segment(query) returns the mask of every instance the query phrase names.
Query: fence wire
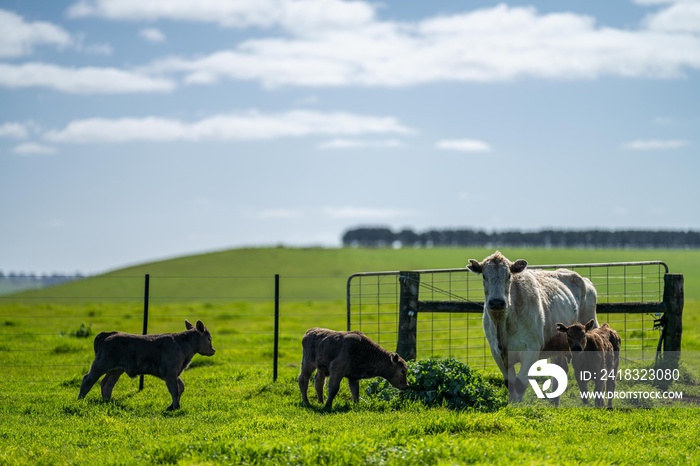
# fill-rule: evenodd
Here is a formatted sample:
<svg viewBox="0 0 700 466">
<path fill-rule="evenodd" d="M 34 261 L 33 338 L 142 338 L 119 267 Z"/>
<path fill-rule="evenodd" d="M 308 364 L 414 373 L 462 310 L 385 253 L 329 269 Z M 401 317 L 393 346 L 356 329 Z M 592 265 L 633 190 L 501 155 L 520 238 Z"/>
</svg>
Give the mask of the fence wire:
<svg viewBox="0 0 700 466">
<path fill-rule="evenodd" d="M 417 358 L 452 357 L 475 367 L 496 368 L 484 334 L 481 313 L 421 312 L 419 307 L 417 322 L 416 350 Z M 347 284 L 347 327 L 362 331 L 385 347 L 396 348 L 398 340 L 400 297 L 399 272 L 358 273 L 350 277 Z M 536 265 L 528 268 L 553 270 L 559 268 L 568 268 L 591 280 L 597 289 L 598 303 L 611 304 L 613 309 L 616 303 L 635 303 L 658 304 L 663 300 L 664 274 L 669 272 L 665 263 L 654 262 L 594 264 Z M 446 303 L 474 303 L 477 310 L 481 307 L 484 300 L 483 285 L 480 277 L 463 269 L 420 270 L 419 301 L 438 301 Z M 655 327 L 655 320 L 661 316 L 655 313 L 630 313 L 604 312 L 597 315 L 601 323 L 606 322 L 619 332 L 623 341 L 621 357 L 635 361 L 654 360 L 661 330 Z"/>
<path fill-rule="evenodd" d="M 0 297 L 0 391 L 4 383 L 20 378 L 29 391 L 54 387 L 57 383 L 78 387 L 80 378 L 86 373 L 93 358 L 92 340 L 98 332 L 116 330 L 138 334 L 142 331 L 144 276 L 85 277 L 90 286 L 48 288 Z M 202 320 L 212 332 L 217 353 L 212 359 L 195 357 L 194 365 L 223 365 L 231 368 L 256 367 L 272 372 L 274 355 L 274 277 L 246 276 L 150 276 L 148 333 L 178 332 L 184 330 L 184 320 Z M 400 288 L 396 272 L 356 277 L 349 281 L 344 277 L 281 277 L 278 364 L 282 371 L 296 373 L 301 357 L 301 338 L 306 329 L 316 326 L 337 329 L 360 329 L 386 349 L 396 350 Z M 483 331 L 480 314 L 429 313 L 419 316 L 417 343 L 418 358 L 452 356 L 475 367 L 495 368 Z M 604 303 L 662 300 L 664 265 L 645 264 L 605 269 L 601 267 L 583 266 L 574 270 L 591 279 L 598 290 L 598 301 Z M 483 302 L 483 289 L 480 278 L 460 269 L 447 271 L 424 271 L 421 277 L 419 297 L 423 300 L 455 302 Z M 623 357 L 636 360 L 654 359 L 659 332 L 653 328 L 654 314 L 599 314 L 599 320 L 619 330 L 623 338 Z M 343 290 L 348 283 L 347 293 L 329 291 L 319 295 L 318 289 Z"/>
<path fill-rule="evenodd" d="M 89 285 L 52 288 L 0 295 L 0 382 L 0 392 L 4 384 L 20 379 L 27 392 L 43 389 L 48 390 L 57 385 L 79 387 L 82 376 L 87 372 L 94 357 L 93 338 L 101 331 L 117 331 L 142 334 L 144 307 L 144 276 L 88 277 Z M 260 368 L 272 374 L 273 367 L 274 317 L 274 276 L 151 276 L 148 300 L 148 334 L 185 331 L 184 320 L 202 320 L 212 333 L 216 354 L 211 358 L 195 356 L 192 367 L 213 365 L 229 367 L 233 373 L 238 368 Z M 283 277 L 280 304 L 278 363 L 284 372 L 296 372 L 301 359 L 301 338 L 307 329 L 314 326 L 342 329 L 345 325 L 345 308 L 342 291 L 347 277 Z M 337 294 L 315 292 L 316 288 L 341 290 Z M 121 384 L 135 383 L 122 380 Z"/>
</svg>

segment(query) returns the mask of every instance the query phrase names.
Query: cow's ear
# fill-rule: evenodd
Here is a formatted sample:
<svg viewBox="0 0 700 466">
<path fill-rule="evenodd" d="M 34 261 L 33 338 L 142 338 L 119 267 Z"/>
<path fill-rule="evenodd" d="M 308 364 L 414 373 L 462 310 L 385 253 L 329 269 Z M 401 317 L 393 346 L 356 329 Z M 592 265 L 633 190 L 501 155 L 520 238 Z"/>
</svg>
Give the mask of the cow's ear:
<svg viewBox="0 0 700 466">
<path fill-rule="evenodd" d="M 397 353 L 393 353 L 392 351 L 391 356 L 391 360 L 393 364 L 398 364 L 400 359 L 400 357 Z"/>
<path fill-rule="evenodd" d="M 592 319 L 585 324 L 585 328 L 587 332 L 593 328 L 594 328 L 595 322 L 595 321 L 596 320 Z"/>
<path fill-rule="evenodd" d="M 187 320 L 185 320 L 185 325 L 187 330 L 189 330 L 193 328 L 193 325 Z"/>
<path fill-rule="evenodd" d="M 559 332 L 566 333 L 568 329 L 567 326 L 560 322 L 558 323 L 556 323 L 556 327 Z"/>
<path fill-rule="evenodd" d="M 528 264 L 527 260 L 519 259 L 514 262 L 510 267 L 510 271 L 514 274 L 519 273 L 525 270 Z"/>
<path fill-rule="evenodd" d="M 477 261 L 473 259 L 469 259 L 469 263 L 467 266 L 468 270 L 476 274 L 481 274 L 483 271 L 481 264 Z"/>
<path fill-rule="evenodd" d="M 205 327 L 202 321 L 200 320 L 199 319 L 196 323 L 196 328 L 198 332 L 203 333 L 206 331 Z"/>
</svg>

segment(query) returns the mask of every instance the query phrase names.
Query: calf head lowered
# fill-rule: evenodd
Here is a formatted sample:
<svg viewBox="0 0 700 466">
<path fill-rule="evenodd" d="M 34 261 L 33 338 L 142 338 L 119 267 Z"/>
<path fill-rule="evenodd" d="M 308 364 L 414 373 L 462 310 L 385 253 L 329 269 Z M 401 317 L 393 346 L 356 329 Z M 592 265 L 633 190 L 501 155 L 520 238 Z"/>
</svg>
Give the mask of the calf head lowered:
<svg viewBox="0 0 700 466">
<path fill-rule="evenodd" d="M 390 384 L 399 389 L 404 390 L 408 388 L 407 375 L 407 362 L 396 353 L 391 353 L 391 364 L 388 368 L 388 370 L 384 377 Z"/>
<path fill-rule="evenodd" d="M 528 265 L 527 261 L 521 259 L 514 262 L 509 260 L 498 251 L 482 261 L 481 263 L 471 258 L 467 267 L 471 272 L 482 275 L 483 279 L 484 293 L 484 306 L 485 310 L 492 314 L 502 314 L 506 312 L 510 301 L 510 286 L 513 275 L 524 271 Z"/>
<path fill-rule="evenodd" d="M 95 358 L 88 373 L 84 376 L 78 398 L 85 397 L 97 380 L 104 374 L 101 384 L 102 397 L 106 401 L 110 399 L 114 386 L 124 372 L 131 377 L 144 374 L 153 375 L 164 380 L 172 398 L 172 403 L 167 409 L 171 410 L 180 408 L 180 398 L 184 390 L 184 384 L 179 376 L 189 364 L 195 354 L 211 356 L 216 352 L 213 347 L 211 334 L 200 320 L 194 326 L 186 319 L 185 324 L 187 330 L 183 332 L 147 335 L 138 335 L 119 332 L 102 332 L 95 337 L 94 344 Z"/>
</svg>

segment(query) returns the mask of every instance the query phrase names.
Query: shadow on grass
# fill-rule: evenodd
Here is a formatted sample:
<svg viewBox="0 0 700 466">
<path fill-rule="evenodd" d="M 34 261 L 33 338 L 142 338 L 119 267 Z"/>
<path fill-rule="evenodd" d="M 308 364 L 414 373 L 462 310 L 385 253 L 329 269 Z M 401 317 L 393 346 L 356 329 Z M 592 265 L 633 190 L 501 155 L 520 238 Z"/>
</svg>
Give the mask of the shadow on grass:
<svg viewBox="0 0 700 466">
<path fill-rule="evenodd" d="M 315 404 L 305 405 L 300 401 L 295 404 L 303 409 L 319 414 L 326 415 L 341 414 L 349 412 L 353 410 L 352 404 L 347 403 L 339 403 L 335 404 L 330 410 L 325 410 L 325 405 L 321 404 Z"/>
</svg>

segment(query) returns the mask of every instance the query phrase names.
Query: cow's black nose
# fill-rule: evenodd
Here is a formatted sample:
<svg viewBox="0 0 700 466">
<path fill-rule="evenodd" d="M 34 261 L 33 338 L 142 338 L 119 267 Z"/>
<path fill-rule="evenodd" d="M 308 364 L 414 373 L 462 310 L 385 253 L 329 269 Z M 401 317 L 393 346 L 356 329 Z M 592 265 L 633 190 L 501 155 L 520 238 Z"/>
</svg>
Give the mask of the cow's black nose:
<svg viewBox="0 0 700 466">
<path fill-rule="evenodd" d="M 505 299 L 495 298 L 494 299 L 490 299 L 488 303 L 490 309 L 500 310 L 505 308 Z"/>
</svg>

